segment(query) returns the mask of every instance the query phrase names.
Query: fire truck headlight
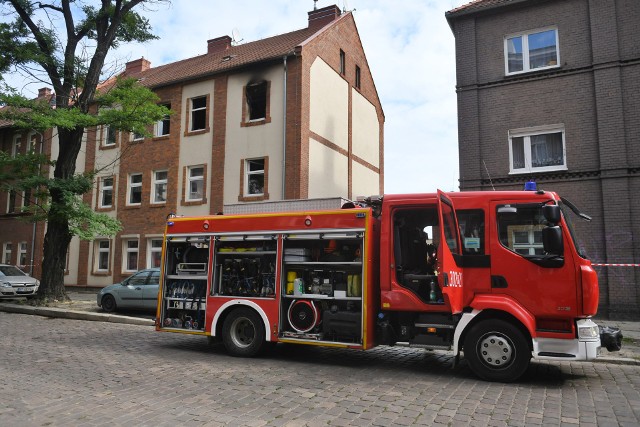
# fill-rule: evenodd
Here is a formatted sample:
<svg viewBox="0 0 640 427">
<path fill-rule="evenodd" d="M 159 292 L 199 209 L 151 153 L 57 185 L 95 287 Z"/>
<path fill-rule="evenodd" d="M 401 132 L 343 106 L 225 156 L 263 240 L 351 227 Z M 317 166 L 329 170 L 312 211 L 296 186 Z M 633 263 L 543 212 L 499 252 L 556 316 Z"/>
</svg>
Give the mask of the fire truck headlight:
<svg viewBox="0 0 640 427">
<path fill-rule="evenodd" d="M 578 329 L 578 335 L 580 339 L 594 339 L 599 337 L 599 328 L 597 325 L 593 324 L 594 325 L 589 325 L 579 326 Z"/>
</svg>

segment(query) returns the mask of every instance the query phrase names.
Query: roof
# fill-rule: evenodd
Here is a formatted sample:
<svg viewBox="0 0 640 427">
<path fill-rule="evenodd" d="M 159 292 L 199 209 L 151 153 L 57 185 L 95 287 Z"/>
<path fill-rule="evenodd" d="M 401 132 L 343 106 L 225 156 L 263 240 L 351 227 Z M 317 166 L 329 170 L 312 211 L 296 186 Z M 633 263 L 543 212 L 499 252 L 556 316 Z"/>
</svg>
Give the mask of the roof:
<svg viewBox="0 0 640 427">
<path fill-rule="evenodd" d="M 252 42 L 229 47 L 225 50 L 206 54 L 149 69 L 135 74 L 127 74 L 128 77 L 134 77 L 140 79 L 141 83 L 148 87 L 158 87 L 181 81 L 194 79 L 256 63 L 273 60 L 293 55 L 295 51 L 303 42 L 322 30 L 322 28 L 313 27 L 298 30 Z M 341 17 L 332 22 L 333 23 L 341 19 Z"/>
<path fill-rule="evenodd" d="M 496 8 L 512 4 L 521 3 L 529 0 L 472 0 L 470 2 L 453 9 L 445 13 L 446 18 L 448 19 L 460 16 L 474 13 Z"/>
</svg>

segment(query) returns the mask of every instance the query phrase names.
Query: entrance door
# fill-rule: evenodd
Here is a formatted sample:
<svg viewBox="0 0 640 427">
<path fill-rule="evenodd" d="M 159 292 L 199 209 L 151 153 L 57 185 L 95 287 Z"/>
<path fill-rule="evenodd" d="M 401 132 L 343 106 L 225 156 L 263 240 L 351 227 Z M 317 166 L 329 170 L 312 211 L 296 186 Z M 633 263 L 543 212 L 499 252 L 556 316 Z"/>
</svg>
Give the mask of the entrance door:
<svg viewBox="0 0 640 427">
<path fill-rule="evenodd" d="M 457 265 L 456 258 L 460 259 L 461 248 L 458 224 L 453 203 L 442 191 L 438 190 L 438 203 L 440 219 L 440 243 L 437 250 L 438 254 L 438 260 L 439 284 L 442 290 L 442 293 L 448 296 L 452 313 L 458 313 L 462 311 L 463 275 L 463 269 Z"/>
</svg>

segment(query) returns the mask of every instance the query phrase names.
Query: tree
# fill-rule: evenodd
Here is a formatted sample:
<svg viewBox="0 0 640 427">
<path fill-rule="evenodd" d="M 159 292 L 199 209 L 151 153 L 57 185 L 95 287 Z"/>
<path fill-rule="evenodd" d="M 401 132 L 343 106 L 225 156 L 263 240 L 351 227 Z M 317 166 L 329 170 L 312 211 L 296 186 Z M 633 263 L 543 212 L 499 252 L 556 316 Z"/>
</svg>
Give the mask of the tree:
<svg viewBox="0 0 640 427">
<path fill-rule="evenodd" d="M 31 181 L 14 181 L 13 185 L 35 184 L 47 192 L 47 204 L 40 207 L 47 219 L 47 230 L 44 242 L 41 284 L 38 295 L 39 300 L 67 298 L 63 282 L 67 248 L 74 233 L 88 238 L 104 217 L 94 213 L 80 202 L 78 197 L 92 189 L 94 171 L 76 175 L 75 165 L 86 128 L 108 123 L 115 125 L 117 129 L 147 135 L 146 126 L 167 114 L 166 108 L 156 105 L 157 99 L 153 93 L 131 80 L 119 79 L 101 93 L 99 89 L 106 58 L 110 50 L 123 42 L 144 42 L 154 38 L 148 21 L 134 10 L 151 4 L 168 3 L 168 0 L 109 0 L 78 2 L 74 0 L 57 0 L 49 3 L 25 0 L 0 0 L 3 14 L 15 18 L 12 22 L 0 25 L 0 46 L 3 50 L 0 73 L 15 66 L 38 80 L 50 82 L 55 94 L 55 110 L 42 103 L 30 101 L 21 96 L 7 95 L 0 100 L 4 105 L 2 116 L 21 128 L 41 131 L 54 127 L 58 134 L 58 155 L 54 162 L 53 179 L 31 177 Z M 106 230 L 112 228 L 113 224 L 105 223 Z M 95 110 L 95 105 L 109 108 Z"/>
</svg>

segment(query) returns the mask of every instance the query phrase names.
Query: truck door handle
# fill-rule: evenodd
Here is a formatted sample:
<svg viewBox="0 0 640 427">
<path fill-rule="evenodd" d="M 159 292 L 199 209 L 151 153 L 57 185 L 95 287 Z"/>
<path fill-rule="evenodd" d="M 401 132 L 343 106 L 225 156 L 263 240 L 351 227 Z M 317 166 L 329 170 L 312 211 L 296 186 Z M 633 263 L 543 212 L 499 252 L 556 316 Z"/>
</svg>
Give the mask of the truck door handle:
<svg viewBox="0 0 640 427">
<path fill-rule="evenodd" d="M 447 273 L 442 273 L 443 279 L 443 287 L 448 287 L 449 284 L 448 275 Z"/>
</svg>

